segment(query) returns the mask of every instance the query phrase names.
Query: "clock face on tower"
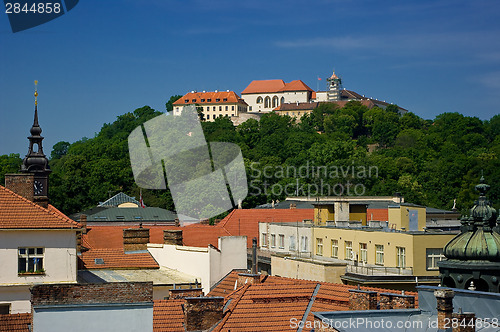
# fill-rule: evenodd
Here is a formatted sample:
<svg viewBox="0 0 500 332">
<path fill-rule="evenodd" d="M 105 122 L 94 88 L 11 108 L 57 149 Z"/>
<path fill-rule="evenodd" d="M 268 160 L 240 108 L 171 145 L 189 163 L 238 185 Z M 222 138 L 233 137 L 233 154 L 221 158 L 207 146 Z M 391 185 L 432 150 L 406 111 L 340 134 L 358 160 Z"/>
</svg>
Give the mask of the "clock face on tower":
<svg viewBox="0 0 500 332">
<path fill-rule="evenodd" d="M 44 192 L 44 188 L 43 183 L 38 180 L 35 180 L 34 183 L 34 194 L 36 195 L 40 195 Z"/>
</svg>

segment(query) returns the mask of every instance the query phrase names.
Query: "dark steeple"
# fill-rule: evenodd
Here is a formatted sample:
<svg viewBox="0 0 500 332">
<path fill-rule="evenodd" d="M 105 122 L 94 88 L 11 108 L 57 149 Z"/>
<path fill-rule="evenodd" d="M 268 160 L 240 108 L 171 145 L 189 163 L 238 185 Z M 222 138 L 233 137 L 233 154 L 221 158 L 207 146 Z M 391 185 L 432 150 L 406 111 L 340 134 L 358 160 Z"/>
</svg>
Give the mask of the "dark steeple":
<svg viewBox="0 0 500 332">
<path fill-rule="evenodd" d="M 475 187 L 480 194 L 475 204 L 471 209 L 469 215 L 461 218 L 461 233 L 452 239 L 444 248 L 444 254 L 447 259 L 438 263 L 440 271 L 441 282 L 442 286 L 466 289 L 474 287 L 478 290 L 500 293 L 500 218 L 497 219 L 497 212 L 486 198 L 486 193 L 490 187 L 481 176 L 480 184 Z"/>
<path fill-rule="evenodd" d="M 48 177 L 51 171 L 48 162 L 47 158 L 43 151 L 42 142 L 44 138 L 41 136 L 42 130 L 39 124 L 38 118 L 37 101 L 38 93 L 36 89 L 37 81 L 35 81 L 35 106 L 34 121 L 30 131 L 31 135 L 28 137 L 29 141 L 29 147 L 28 152 L 23 161 L 20 172 L 25 173 L 34 173 L 34 189 L 35 201 L 39 201 L 40 205 L 44 206 L 48 204 Z"/>
</svg>

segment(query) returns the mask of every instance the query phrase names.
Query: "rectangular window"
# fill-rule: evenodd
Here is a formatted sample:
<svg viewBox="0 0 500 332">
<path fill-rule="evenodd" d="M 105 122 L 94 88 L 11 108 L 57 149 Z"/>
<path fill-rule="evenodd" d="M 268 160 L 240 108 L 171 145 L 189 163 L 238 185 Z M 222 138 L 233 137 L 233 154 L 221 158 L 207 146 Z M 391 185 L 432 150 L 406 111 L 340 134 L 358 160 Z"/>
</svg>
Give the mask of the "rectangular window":
<svg viewBox="0 0 500 332">
<path fill-rule="evenodd" d="M 427 248 L 426 251 L 426 269 L 429 270 L 437 270 L 439 269 L 437 263 L 437 262 L 441 261 L 445 259 L 442 248 Z"/>
<path fill-rule="evenodd" d="M 219 106 L 219 111 L 222 111 L 222 106 Z"/>
<path fill-rule="evenodd" d="M 200 102 L 205 102 L 205 99 L 200 99 Z"/>
<path fill-rule="evenodd" d="M 211 102 L 211 98 L 209 98 L 208 97 L 207 102 Z"/>
<path fill-rule="evenodd" d="M 360 261 L 366 263 L 367 261 L 367 244 L 365 243 L 360 243 Z"/>
<path fill-rule="evenodd" d="M 5 314 L 10 314 L 10 304 L 8 304 L 0 303 L 0 315 Z"/>
<path fill-rule="evenodd" d="M 283 234 L 279 234 L 279 247 L 280 249 L 284 249 L 284 236 Z"/>
<path fill-rule="evenodd" d="M 306 236 L 301 236 L 301 251 L 304 252 L 308 252 L 308 237 Z"/>
<path fill-rule="evenodd" d="M 206 116 L 208 121 L 210 119 L 210 115 L 208 114 Z"/>
<path fill-rule="evenodd" d="M 331 257 L 336 258 L 338 258 L 338 240 L 331 240 L 331 246 L 332 248 Z"/>
<path fill-rule="evenodd" d="M 235 110 L 235 106 L 233 104 L 232 109 L 233 112 Z"/>
<path fill-rule="evenodd" d="M 396 266 L 399 268 L 405 268 L 406 266 L 405 248 L 403 247 L 396 247 L 397 251 L 397 259 Z"/>
<path fill-rule="evenodd" d="M 319 256 L 322 256 L 323 254 L 323 239 L 321 238 L 316 238 L 317 250 L 316 254 Z"/>
<path fill-rule="evenodd" d="M 263 247 L 267 247 L 268 245 L 267 233 L 262 233 L 261 236 L 261 246 Z"/>
<path fill-rule="evenodd" d="M 216 98 L 216 102 L 220 102 L 220 98 Z"/>
<path fill-rule="evenodd" d="M 272 248 L 276 247 L 276 236 L 275 234 L 271 234 L 271 246 Z"/>
<path fill-rule="evenodd" d="M 292 234 L 289 238 L 289 248 L 291 251 L 295 251 L 296 249 L 296 242 L 294 234 L 293 236 Z"/>
<path fill-rule="evenodd" d="M 44 248 L 18 248 L 18 273 L 24 273 L 28 272 L 33 273 L 43 273 L 44 271 L 43 265 L 44 253 Z"/>
<path fill-rule="evenodd" d="M 192 99 L 192 102 L 196 102 L 196 99 Z"/>
<path fill-rule="evenodd" d="M 352 241 L 345 241 L 345 259 L 348 260 L 353 260 L 353 254 L 352 245 Z"/>
<path fill-rule="evenodd" d="M 226 104 L 225 109 L 225 111 L 228 111 L 228 106 Z"/>
<path fill-rule="evenodd" d="M 227 98 L 223 98 L 223 101 L 226 102 L 227 102 Z"/>
<path fill-rule="evenodd" d="M 384 265 L 384 246 L 382 245 L 377 245 L 375 246 L 376 252 L 376 264 L 379 265 Z"/>
</svg>

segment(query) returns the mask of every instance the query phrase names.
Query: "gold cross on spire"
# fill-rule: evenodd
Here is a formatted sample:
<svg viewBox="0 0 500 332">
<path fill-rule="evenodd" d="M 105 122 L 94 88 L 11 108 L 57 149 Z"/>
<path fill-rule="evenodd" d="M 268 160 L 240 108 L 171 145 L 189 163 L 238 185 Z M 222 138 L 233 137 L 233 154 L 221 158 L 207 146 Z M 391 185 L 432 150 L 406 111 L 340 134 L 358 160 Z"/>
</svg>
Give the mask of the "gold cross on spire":
<svg viewBox="0 0 500 332">
<path fill-rule="evenodd" d="M 36 80 L 34 81 L 35 87 L 35 94 L 34 92 L 35 100 L 35 105 L 37 105 L 37 95 L 38 97 L 37 87 L 38 81 Z"/>
</svg>

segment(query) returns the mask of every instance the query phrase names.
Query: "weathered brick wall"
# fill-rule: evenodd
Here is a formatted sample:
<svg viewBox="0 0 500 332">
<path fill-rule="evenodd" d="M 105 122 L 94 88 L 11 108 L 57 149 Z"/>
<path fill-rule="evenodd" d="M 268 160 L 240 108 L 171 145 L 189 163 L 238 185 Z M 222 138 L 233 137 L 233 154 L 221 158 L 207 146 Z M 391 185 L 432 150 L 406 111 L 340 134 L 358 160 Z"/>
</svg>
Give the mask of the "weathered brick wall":
<svg viewBox="0 0 500 332">
<path fill-rule="evenodd" d="M 407 295 L 390 293 L 379 293 L 379 310 L 396 309 L 404 309 L 415 308 L 415 297 L 411 295 Z"/>
<path fill-rule="evenodd" d="M 438 321 L 438 329 L 445 329 L 445 325 L 451 321 L 453 310 L 453 302 L 454 292 L 450 289 L 440 289 L 435 291 L 434 290 L 434 295 L 437 301 Z"/>
<path fill-rule="evenodd" d="M 149 243 L 150 237 L 149 233 L 149 229 L 143 228 L 134 228 L 130 229 L 124 229 L 123 231 L 124 251 L 132 251 L 147 250 L 147 244 Z"/>
<path fill-rule="evenodd" d="M 349 310 L 377 310 L 377 292 L 361 290 L 351 289 L 349 292 Z"/>
<path fill-rule="evenodd" d="M 185 320 L 185 325 L 186 331 L 192 331 L 207 330 L 223 318 L 223 313 L 224 297 L 190 297 L 185 299 L 186 301 L 184 306 Z"/>
<path fill-rule="evenodd" d="M 453 328 L 453 332 L 473 332 L 476 330 L 475 327 L 475 313 L 453 313 L 452 315 L 452 319 L 457 319 L 457 327 Z"/>
<path fill-rule="evenodd" d="M 183 245 L 183 234 L 182 230 L 164 230 L 163 233 L 164 244 L 175 245 Z"/>
<path fill-rule="evenodd" d="M 21 173 L 19 174 L 5 174 L 5 187 L 16 193 L 21 196 L 33 202 L 34 200 L 34 174 L 30 173 Z"/>
<path fill-rule="evenodd" d="M 179 289 L 170 289 L 169 292 L 169 299 L 175 299 L 189 297 L 199 297 L 203 296 L 203 289 L 201 288 L 195 288 L 181 289 L 177 288 Z"/>
<path fill-rule="evenodd" d="M 45 285 L 36 285 L 31 288 L 31 301 L 33 306 L 42 305 L 74 304 L 103 303 L 128 303 L 153 302 L 153 282 L 118 282 L 116 283 L 84 284 L 67 284 Z"/>
</svg>

